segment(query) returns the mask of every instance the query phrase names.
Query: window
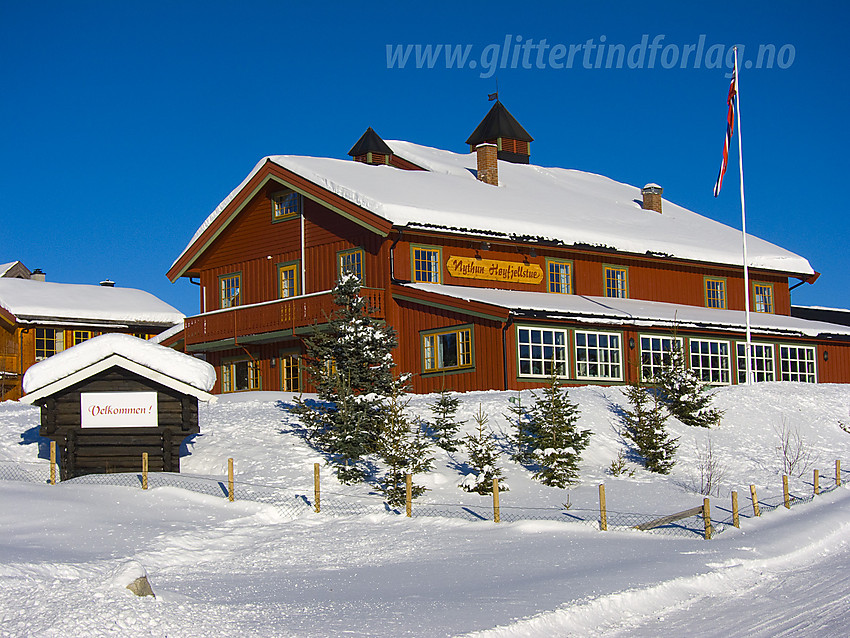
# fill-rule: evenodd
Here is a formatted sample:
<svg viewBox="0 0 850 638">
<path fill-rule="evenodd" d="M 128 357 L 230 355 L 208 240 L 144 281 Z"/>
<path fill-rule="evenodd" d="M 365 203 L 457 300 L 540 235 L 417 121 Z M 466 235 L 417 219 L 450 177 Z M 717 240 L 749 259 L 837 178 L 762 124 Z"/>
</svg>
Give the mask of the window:
<svg viewBox="0 0 850 638">
<path fill-rule="evenodd" d="M 287 298 L 299 295 L 298 276 L 298 263 L 280 265 L 278 268 L 279 298 Z"/>
<path fill-rule="evenodd" d="M 620 334 L 575 331 L 575 348 L 576 374 L 578 378 L 618 380 L 622 380 L 621 354 L 620 350 L 621 338 Z"/>
<path fill-rule="evenodd" d="M 548 275 L 548 289 L 549 293 L 572 294 L 572 266 L 571 262 L 549 260 L 547 269 Z"/>
<path fill-rule="evenodd" d="M 726 281 L 723 279 L 705 278 L 705 301 L 706 307 L 711 308 L 724 309 L 727 307 L 726 292 Z"/>
<path fill-rule="evenodd" d="M 241 274 L 229 274 L 219 278 L 220 300 L 220 309 L 228 308 L 240 305 L 240 298 Z"/>
<path fill-rule="evenodd" d="M 288 190 L 287 192 L 277 193 L 272 196 L 272 203 L 273 221 L 277 221 L 295 217 L 300 214 L 301 206 L 301 198 L 299 194 Z"/>
<path fill-rule="evenodd" d="M 301 392 L 299 356 L 294 353 L 282 355 L 280 358 L 281 391 L 290 392 Z"/>
<path fill-rule="evenodd" d="M 729 342 L 689 338 L 691 368 L 698 378 L 704 382 L 715 384 L 731 384 L 730 351 Z"/>
<path fill-rule="evenodd" d="M 614 267 L 605 267 L 605 296 L 615 298 L 628 298 L 628 277 L 626 268 Z"/>
<path fill-rule="evenodd" d="M 241 360 L 225 363 L 222 367 L 222 392 L 224 393 L 251 390 L 259 390 L 261 387 L 259 369 L 255 361 Z"/>
<path fill-rule="evenodd" d="M 657 378 L 662 370 L 671 365 L 671 354 L 674 349 L 681 351 L 683 347 L 682 339 L 670 336 L 656 336 L 646 335 L 640 337 L 641 380 L 650 382 Z"/>
<path fill-rule="evenodd" d="M 461 328 L 431 333 L 422 335 L 424 371 L 428 372 L 457 369 L 472 367 L 472 357 L 471 328 Z"/>
<path fill-rule="evenodd" d="M 339 253 L 339 275 L 348 274 L 353 274 L 362 281 L 363 267 L 363 255 L 364 253 L 362 249 L 356 249 Z"/>
<path fill-rule="evenodd" d="M 149 340 L 153 335 L 151 335 L 147 333 L 133 333 L 133 336 L 137 338 L 145 340 Z"/>
<path fill-rule="evenodd" d="M 773 288 L 772 284 L 760 284 L 756 283 L 753 287 L 754 291 L 755 309 L 756 312 L 769 313 L 773 313 Z"/>
<path fill-rule="evenodd" d="M 768 344 L 758 344 L 752 343 L 751 365 L 754 381 L 758 382 L 775 381 L 774 360 L 774 350 L 772 345 Z M 739 342 L 736 344 L 737 356 L 737 361 L 738 383 L 746 383 L 746 342 Z"/>
<path fill-rule="evenodd" d="M 519 376 L 548 377 L 555 375 L 561 377 L 567 376 L 567 332 L 563 330 L 525 327 L 517 327 L 518 362 Z"/>
<path fill-rule="evenodd" d="M 89 340 L 92 336 L 91 331 L 85 330 L 74 330 L 72 337 L 72 346 L 77 345 L 85 341 Z"/>
<path fill-rule="evenodd" d="M 417 282 L 440 283 L 441 265 L 441 252 L 439 248 L 432 248 L 413 246 L 413 280 Z"/>
<path fill-rule="evenodd" d="M 785 381 L 794 381 L 810 383 L 816 383 L 815 352 L 815 347 L 793 346 L 780 346 L 780 347 L 779 365 L 780 363 L 780 380 Z"/>
<path fill-rule="evenodd" d="M 47 328 L 36 328 L 35 333 L 35 356 L 36 360 L 42 360 L 64 350 L 64 331 Z"/>
</svg>

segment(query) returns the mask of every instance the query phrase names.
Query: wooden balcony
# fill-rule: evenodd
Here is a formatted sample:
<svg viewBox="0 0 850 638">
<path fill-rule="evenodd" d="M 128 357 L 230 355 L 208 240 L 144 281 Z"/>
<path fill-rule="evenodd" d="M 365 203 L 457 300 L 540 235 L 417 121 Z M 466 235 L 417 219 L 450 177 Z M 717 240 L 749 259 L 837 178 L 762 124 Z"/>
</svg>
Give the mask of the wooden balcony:
<svg viewBox="0 0 850 638">
<path fill-rule="evenodd" d="M 337 308 L 333 302 L 333 296 L 329 290 L 290 298 L 214 311 L 186 318 L 184 324 L 185 346 L 214 342 L 224 342 L 245 337 L 255 337 L 249 341 L 256 341 L 264 335 L 272 337 L 271 333 L 288 332 L 293 335 L 297 330 L 326 322 L 328 318 Z M 360 294 L 369 300 L 373 318 L 384 319 L 384 289 L 363 288 Z"/>
</svg>

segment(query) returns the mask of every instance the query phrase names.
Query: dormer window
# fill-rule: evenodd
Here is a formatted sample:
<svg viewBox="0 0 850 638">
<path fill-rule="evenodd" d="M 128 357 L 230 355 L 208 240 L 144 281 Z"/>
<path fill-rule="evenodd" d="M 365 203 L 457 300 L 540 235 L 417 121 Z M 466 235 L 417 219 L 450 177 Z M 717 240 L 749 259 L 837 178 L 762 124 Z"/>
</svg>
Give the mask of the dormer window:
<svg viewBox="0 0 850 638">
<path fill-rule="evenodd" d="M 301 196 L 297 193 L 293 191 L 285 191 L 276 193 L 272 197 L 272 221 L 278 221 L 293 218 L 298 216 L 301 211 Z"/>
</svg>

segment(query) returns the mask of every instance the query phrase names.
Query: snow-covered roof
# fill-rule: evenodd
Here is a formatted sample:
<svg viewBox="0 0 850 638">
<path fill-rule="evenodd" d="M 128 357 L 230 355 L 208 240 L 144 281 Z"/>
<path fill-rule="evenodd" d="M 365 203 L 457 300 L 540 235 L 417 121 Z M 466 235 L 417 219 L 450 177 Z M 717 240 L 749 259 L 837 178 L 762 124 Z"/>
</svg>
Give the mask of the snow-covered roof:
<svg viewBox="0 0 850 638">
<path fill-rule="evenodd" d="M 213 388 L 216 378 L 215 368 L 204 361 L 169 348 L 128 335 L 112 333 L 93 338 L 50 357 L 30 367 L 23 377 L 23 389 L 27 394 L 23 401 L 31 402 L 93 375 L 95 369 L 99 371 L 115 365 L 137 372 L 176 389 L 195 389 L 190 393 L 208 400 L 206 393 Z"/>
<path fill-rule="evenodd" d="M 156 335 L 152 336 L 149 340 L 149 342 L 159 344 L 165 340 L 181 332 L 184 328 L 184 323 L 182 320 L 177 324 L 176 324 L 170 328 Z"/>
<path fill-rule="evenodd" d="M 0 305 L 22 322 L 49 319 L 67 320 L 73 322 L 98 321 L 131 325 L 148 324 L 172 325 L 181 322 L 184 316 L 178 310 L 149 293 L 138 289 L 79 284 L 67 284 L 20 279 L 0 278 Z"/>
<path fill-rule="evenodd" d="M 14 261 L 16 262 L 11 262 L 3 264 L 0 264 L 0 277 L 2 277 L 16 264 L 20 262 Z"/>
<path fill-rule="evenodd" d="M 402 141 L 386 141 L 395 154 L 427 170 L 409 171 L 337 159 L 283 155 L 264 157 L 238 187 L 209 215 L 176 261 L 175 265 L 268 160 L 399 226 L 430 227 L 535 240 L 548 240 L 566 245 L 602 247 L 637 254 L 655 254 L 695 261 L 742 266 L 741 231 L 664 200 L 662 214 L 641 208 L 641 189 L 599 175 L 576 170 L 499 162 L 499 185 L 495 187 L 476 180 L 476 155 L 460 154 Z M 751 267 L 804 275 L 815 273 L 806 259 L 769 242 L 748 235 L 748 250 Z"/>
<path fill-rule="evenodd" d="M 650 327 L 655 326 L 686 328 L 692 327 L 745 330 L 746 319 L 744 311 L 714 309 L 642 300 L 505 290 L 418 283 L 404 286 L 454 298 L 485 303 L 509 309 L 514 313 L 533 312 L 543 313 L 552 318 L 564 318 L 596 324 L 608 323 Z M 850 327 L 846 326 L 782 315 L 750 312 L 752 331 L 763 334 L 781 334 L 814 337 L 821 335 L 850 335 Z"/>
</svg>

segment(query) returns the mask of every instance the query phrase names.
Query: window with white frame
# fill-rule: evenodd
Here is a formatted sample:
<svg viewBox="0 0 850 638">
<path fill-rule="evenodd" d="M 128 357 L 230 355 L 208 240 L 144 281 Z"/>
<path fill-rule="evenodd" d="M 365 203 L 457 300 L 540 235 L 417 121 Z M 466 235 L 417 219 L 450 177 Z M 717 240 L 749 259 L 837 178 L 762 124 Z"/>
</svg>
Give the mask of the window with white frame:
<svg viewBox="0 0 850 638">
<path fill-rule="evenodd" d="M 802 346 L 791 346 L 781 345 L 779 358 L 780 376 L 780 380 L 785 381 L 794 381 L 810 383 L 817 383 L 815 362 L 816 356 L 816 350 L 814 347 Z"/>
<path fill-rule="evenodd" d="M 774 356 L 774 350 L 773 345 L 769 344 L 753 343 L 751 355 L 751 369 L 754 381 L 758 382 L 775 381 Z M 736 344 L 737 352 L 737 369 L 738 383 L 746 383 L 746 342 L 739 342 Z"/>
<path fill-rule="evenodd" d="M 556 376 L 563 377 L 567 376 L 567 330 L 562 330 L 521 326 L 517 328 L 518 366 L 519 376 L 546 377 Z"/>
<path fill-rule="evenodd" d="M 472 329 L 467 327 L 436 331 L 422 335 L 422 347 L 424 371 L 430 372 L 468 368 L 473 367 L 472 350 Z"/>
<path fill-rule="evenodd" d="M 730 343 L 726 341 L 690 338 L 689 340 L 691 368 L 698 378 L 704 382 L 712 384 L 731 384 L 731 376 Z"/>
<path fill-rule="evenodd" d="M 222 365 L 222 393 L 262 389 L 260 379 L 259 368 L 255 361 L 247 360 L 240 360 L 238 361 L 231 361 Z"/>
<path fill-rule="evenodd" d="M 681 351 L 683 347 L 683 340 L 677 337 L 654 335 L 642 335 L 640 339 L 641 377 L 643 381 L 651 382 L 659 376 L 661 372 L 671 364 L 671 354 L 675 348 Z"/>
<path fill-rule="evenodd" d="M 622 380 L 621 334 L 615 333 L 578 331 L 574 332 L 575 348 L 576 374 L 578 378 L 588 379 Z"/>
</svg>

